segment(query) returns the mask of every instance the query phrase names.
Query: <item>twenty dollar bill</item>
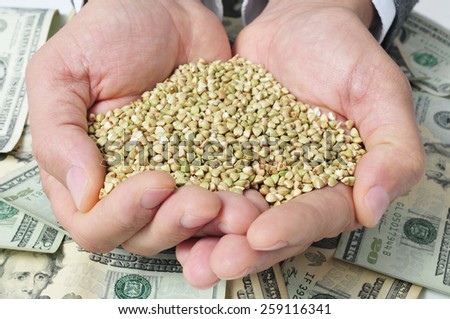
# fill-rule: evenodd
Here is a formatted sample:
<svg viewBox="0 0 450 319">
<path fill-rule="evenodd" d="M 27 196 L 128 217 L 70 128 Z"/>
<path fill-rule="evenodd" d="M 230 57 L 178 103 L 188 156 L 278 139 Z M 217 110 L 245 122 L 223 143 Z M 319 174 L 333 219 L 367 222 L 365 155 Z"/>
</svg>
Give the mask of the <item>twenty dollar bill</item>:
<svg viewBox="0 0 450 319">
<path fill-rule="evenodd" d="M 232 280 L 227 282 L 226 295 L 226 299 L 284 299 L 289 298 L 279 264 L 275 264 L 275 265 L 264 271 L 258 273 L 254 273 L 238 279 Z"/>
<path fill-rule="evenodd" d="M 422 16 L 415 13 L 412 13 L 403 25 L 402 30 L 393 47 L 388 52 L 400 66 L 413 83 L 421 89 L 434 95 L 450 97 L 450 31 L 442 27 Z"/>
<path fill-rule="evenodd" d="M 28 62 L 33 54 L 47 39 L 56 14 L 54 10 L 39 9 L 9 8 L 0 7 L 0 153 L 6 153 L 12 150 L 20 138 L 28 113 L 28 107 L 26 95 L 25 80 L 25 70 Z"/>
<path fill-rule="evenodd" d="M 429 95 L 425 93 L 414 92 L 417 121 L 420 125 L 421 132 L 426 153 L 426 162 L 425 175 L 415 187 L 392 203 L 377 226 L 371 229 L 363 228 L 342 235 L 335 256 L 343 260 L 407 281 L 447 294 L 450 294 L 450 160 L 449 126 L 450 100 Z"/>
<path fill-rule="evenodd" d="M 184 279 L 181 266 L 176 259 L 174 252 L 168 251 L 151 257 L 147 257 L 131 254 L 120 248 L 108 253 L 98 254 L 86 252 L 73 242 L 67 240 L 59 253 L 63 255 L 60 269 L 43 293 L 50 298 L 117 299 L 185 299 L 189 298 L 206 299 L 221 299 L 225 297 L 225 282 L 221 281 L 209 289 L 195 289 Z M 52 258 L 58 258 L 56 254 Z"/>
<path fill-rule="evenodd" d="M 0 248 L 19 250 L 35 251 L 51 253 L 56 251 L 64 238 L 64 234 L 55 228 L 40 221 L 25 213 L 24 211 L 10 205 L 6 202 L 0 199 Z"/>
<path fill-rule="evenodd" d="M 322 245 L 313 245 L 300 255 L 290 258 L 282 263 L 282 269 L 290 298 L 299 299 L 403 299 L 418 298 L 422 288 L 416 285 L 397 279 L 333 258 L 336 249 L 335 245 L 330 246 Z"/>
</svg>

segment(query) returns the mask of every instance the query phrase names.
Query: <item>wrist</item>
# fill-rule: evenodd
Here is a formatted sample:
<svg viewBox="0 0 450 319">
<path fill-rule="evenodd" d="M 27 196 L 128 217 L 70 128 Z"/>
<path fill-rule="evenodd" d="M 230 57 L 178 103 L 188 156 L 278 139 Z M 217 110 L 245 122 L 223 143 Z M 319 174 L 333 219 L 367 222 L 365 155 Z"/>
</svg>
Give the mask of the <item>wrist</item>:
<svg viewBox="0 0 450 319">
<path fill-rule="evenodd" d="M 372 24 L 373 18 L 377 14 L 371 0 L 292 0 L 295 4 L 304 6 L 308 10 L 316 6 L 321 7 L 338 7 L 350 10 L 360 19 L 365 26 L 369 29 Z M 277 3 L 286 2 L 286 0 L 270 0 L 270 2 Z"/>
</svg>

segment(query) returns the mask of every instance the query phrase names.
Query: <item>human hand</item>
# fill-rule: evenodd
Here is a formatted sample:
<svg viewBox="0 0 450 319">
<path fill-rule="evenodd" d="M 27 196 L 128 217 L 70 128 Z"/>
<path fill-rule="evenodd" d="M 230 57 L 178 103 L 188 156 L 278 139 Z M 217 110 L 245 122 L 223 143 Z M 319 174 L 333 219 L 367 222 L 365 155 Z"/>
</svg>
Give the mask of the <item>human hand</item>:
<svg viewBox="0 0 450 319">
<path fill-rule="evenodd" d="M 123 183 L 106 198 L 98 202 L 99 191 L 103 184 L 105 173 L 100 153 L 95 144 L 87 135 L 87 112 L 104 112 L 124 105 L 169 76 L 177 65 L 202 58 L 209 60 L 229 59 L 231 52 L 226 34 L 217 18 L 197 0 L 169 1 L 157 0 L 115 1 L 95 0 L 88 3 L 77 16 L 52 38 L 34 55 L 27 69 L 27 83 L 34 154 L 40 168 L 43 187 L 61 224 L 81 246 L 90 251 L 108 251 L 121 244 L 130 251 L 147 255 L 172 246 L 196 233 L 210 221 L 215 219 L 216 229 L 222 220 L 225 225 L 233 216 L 221 217 L 228 206 L 222 203 L 222 195 L 210 193 L 194 187 L 187 187 L 175 191 L 175 183 L 168 174 L 161 172 L 147 172 L 137 175 Z M 152 234 L 144 239 L 144 235 L 150 228 Z M 195 203 L 191 198 L 199 198 Z M 250 208 L 250 216 L 255 211 Z M 157 211 L 162 213 L 154 217 Z M 246 226 L 245 217 L 242 225 Z"/>
<path fill-rule="evenodd" d="M 246 236 L 231 234 L 215 239 L 190 240 L 177 247 L 177 256 L 183 265 L 186 278 L 194 285 L 203 286 L 202 272 L 222 279 L 232 279 L 244 276 L 249 273 L 263 270 L 280 261 L 304 251 L 312 242 L 363 226 L 371 227 L 376 225 L 391 201 L 413 186 L 422 175 L 424 163 L 423 152 L 412 106 L 412 98 L 409 84 L 400 70 L 368 31 L 373 14 L 371 1 L 350 0 L 346 1 L 319 1 L 271 0 L 261 15 L 241 32 L 235 43 L 235 52 L 255 63 L 262 63 L 282 85 L 288 88 L 300 101 L 332 111 L 343 119 L 354 120 L 364 142 L 367 152 L 359 162 L 355 174 L 357 183 L 351 188 L 340 184 L 333 188 L 328 187 L 302 195 L 284 204 L 264 211 L 250 226 Z"/>
</svg>

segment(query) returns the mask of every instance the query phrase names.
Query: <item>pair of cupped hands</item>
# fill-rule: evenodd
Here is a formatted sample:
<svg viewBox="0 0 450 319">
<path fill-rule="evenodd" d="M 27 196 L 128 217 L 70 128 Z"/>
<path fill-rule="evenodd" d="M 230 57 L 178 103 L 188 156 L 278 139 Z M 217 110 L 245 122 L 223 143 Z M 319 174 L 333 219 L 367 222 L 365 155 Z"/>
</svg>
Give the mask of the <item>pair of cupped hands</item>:
<svg viewBox="0 0 450 319">
<path fill-rule="evenodd" d="M 368 31 L 373 14 L 370 0 L 322 1 L 271 0 L 261 14 L 241 31 L 232 50 L 221 21 L 198 0 L 92 0 L 34 55 L 27 68 L 27 84 L 34 155 L 39 164 L 43 187 L 61 224 L 78 244 L 89 251 L 106 252 L 120 245 L 132 253 L 151 255 L 174 246 L 186 279 L 195 287 L 208 288 L 221 279 L 233 279 L 266 269 L 276 263 L 304 251 L 312 242 L 363 226 L 375 226 L 392 200 L 413 186 L 423 174 L 423 152 L 414 116 L 410 86 L 400 70 Z M 262 64 L 301 101 L 333 112 L 342 118 L 354 120 L 367 149 L 356 170 L 356 182 L 353 188 L 341 184 L 304 194 L 282 205 L 270 208 L 258 191 L 247 190 L 243 195 L 229 192 L 211 192 L 195 186 L 176 188 L 172 176 L 163 172 L 142 172 L 120 184 L 104 200 L 97 199 L 105 177 L 101 154 L 87 134 L 87 113 L 102 112 L 123 106 L 168 77 L 179 64 L 197 61 L 200 57 L 208 61 L 228 59 L 237 53 L 253 62 Z"/>
</svg>

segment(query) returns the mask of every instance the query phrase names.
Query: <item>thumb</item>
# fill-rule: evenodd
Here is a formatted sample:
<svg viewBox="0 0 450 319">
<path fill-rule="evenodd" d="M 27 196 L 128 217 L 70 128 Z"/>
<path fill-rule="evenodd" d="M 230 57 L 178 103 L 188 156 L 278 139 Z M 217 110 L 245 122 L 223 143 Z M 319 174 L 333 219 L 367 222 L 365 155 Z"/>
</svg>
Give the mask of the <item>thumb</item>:
<svg viewBox="0 0 450 319">
<path fill-rule="evenodd" d="M 90 100 L 90 86 L 88 77 L 81 69 L 78 74 L 73 74 L 77 68 L 71 68 L 62 57 L 54 53 L 58 50 L 48 50 L 49 43 L 34 55 L 27 67 L 26 80 L 29 105 L 29 118 L 33 143 L 33 153 L 41 169 L 45 171 L 67 187 L 78 209 L 85 212 L 91 209 L 98 200 L 99 191 L 102 186 L 105 172 L 101 164 L 102 160 L 101 155 L 94 142 L 87 134 L 87 120 L 86 115 Z"/>
<path fill-rule="evenodd" d="M 371 109 L 370 115 L 366 116 L 359 122 L 360 130 L 367 152 L 359 162 L 355 173 L 356 181 L 353 194 L 358 222 L 365 226 L 372 227 L 376 225 L 392 201 L 415 185 L 423 175 L 424 165 L 424 153 L 413 110 L 413 103 L 411 94 L 402 94 L 397 92 L 396 94 L 387 94 L 385 99 L 380 99 L 375 108 Z M 403 81 L 397 81 L 398 89 Z"/>
</svg>

